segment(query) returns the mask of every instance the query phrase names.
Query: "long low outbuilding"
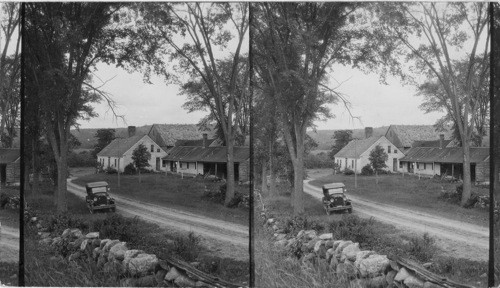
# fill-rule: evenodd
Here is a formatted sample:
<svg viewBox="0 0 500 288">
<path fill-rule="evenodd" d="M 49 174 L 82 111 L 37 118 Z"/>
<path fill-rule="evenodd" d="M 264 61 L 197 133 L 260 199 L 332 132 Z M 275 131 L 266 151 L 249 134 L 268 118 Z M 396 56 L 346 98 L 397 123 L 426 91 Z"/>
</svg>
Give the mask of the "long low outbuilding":
<svg viewBox="0 0 500 288">
<path fill-rule="evenodd" d="M 227 178 L 227 146 L 210 147 L 196 146 L 176 146 L 169 149 L 166 156 L 162 158 L 162 170 L 166 170 L 167 172 L 180 173 L 191 175 L 214 175 L 223 179 Z M 235 180 L 245 182 L 249 180 L 249 167 L 250 151 L 249 147 L 235 146 L 234 151 Z"/>
<path fill-rule="evenodd" d="M 403 158 L 400 159 L 400 172 L 407 173 L 412 173 L 427 176 L 432 176 L 436 175 L 443 176 L 452 176 L 459 179 L 463 178 L 463 147 L 415 147 L 408 150 Z M 490 151 L 489 147 L 470 147 L 471 178 L 472 181 L 480 182 L 489 181 L 489 163 Z"/>
</svg>

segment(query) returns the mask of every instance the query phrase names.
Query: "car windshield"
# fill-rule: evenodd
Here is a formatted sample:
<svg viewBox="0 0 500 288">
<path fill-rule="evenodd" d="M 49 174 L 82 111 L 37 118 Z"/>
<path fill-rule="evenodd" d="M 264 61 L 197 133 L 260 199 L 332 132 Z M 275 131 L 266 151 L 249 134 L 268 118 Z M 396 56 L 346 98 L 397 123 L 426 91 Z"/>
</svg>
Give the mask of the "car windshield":
<svg viewBox="0 0 500 288">
<path fill-rule="evenodd" d="M 92 188 L 92 192 L 95 193 L 103 192 L 107 192 L 107 187 L 105 186 L 101 186 L 103 187 L 96 187 Z"/>
<path fill-rule="evenodd" d="M 333 189 L 329 189 L 328 192 L 330 195 L 337 194 L 342 194 L 343 192 L 343 188 L 331 188 Z"/>
</svg>

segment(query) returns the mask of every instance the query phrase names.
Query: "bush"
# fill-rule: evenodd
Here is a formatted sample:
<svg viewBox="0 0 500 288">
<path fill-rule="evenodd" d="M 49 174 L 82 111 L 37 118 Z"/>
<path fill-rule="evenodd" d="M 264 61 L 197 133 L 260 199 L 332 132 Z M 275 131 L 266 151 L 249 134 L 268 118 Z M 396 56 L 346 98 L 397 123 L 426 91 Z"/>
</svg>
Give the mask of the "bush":
<svg viewBox="0 0 500 288">
<path fill-rule="evenodd" d="M 361 175 L 368 176 L 373 175 L 374 173 L 374 171 L 370 164 L 368 164 L 363 167 L 362 167 L 361 171 Z"/>
<path fill-rule="evenodd" d="M 76 153 L 72 151 L 68 153 L 68 167 L 96 167 L 97 163 L 96 158 L 93 157 L 92 154 L 86 151 L 83 151 L 79 153 Z"/>
<path fill-rule="evenodd" d="M 344 175 L 354 175 L 354 171 L 348 168 L 346 168 L 343 172 Z"/>
<path fill-rule="evenodd" d="M 137 169 L 135 167 L 133 163 L 129 163 L 129 164 L 125 166 L 124 170 L 124 174 L 129 175 L 133 175 L 137 173 Z"/>
<path fill-rule="evenodd" d="M 116 174 L 119 172 L 115 169 L 116 168 L 108 167 L 104 170 L 106 174 Z"/>
</svg>

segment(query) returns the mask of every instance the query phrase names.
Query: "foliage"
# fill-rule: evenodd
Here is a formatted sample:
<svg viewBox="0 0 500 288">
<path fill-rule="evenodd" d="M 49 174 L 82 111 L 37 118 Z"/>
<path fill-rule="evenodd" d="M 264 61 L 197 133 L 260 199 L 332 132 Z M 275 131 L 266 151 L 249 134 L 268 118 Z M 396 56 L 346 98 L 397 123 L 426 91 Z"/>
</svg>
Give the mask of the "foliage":
<svg viewBox="0 0 500 288">
<path fill-rule="evenodd" d="M 354 175 L 355 173 L 352 169 L 346 168 L 345 168 L 343 172 L 344 175 Z"/>
<path fill-rule="evenodd" d="M 147 167 L 150 167 L 149 161 L 151 158 L 151 154 L 147 148 L 146 146 L 141 143 L 133 150 L 132 157 L 133 162 L 135 167 L 140 171 Z"/>
<path fill-rule="evenodd" d="M 108 167 L 103 171 L 107 174 L 116 174 L 118 173 L 117 169 L 114 168 L 109 166 L 110 167 Z"/>
<path fill-rule="evenodd" d="M 68 156 L 68 167 L 96 167 L 97 163 L 96 159 L 93 157 L 91 153 L 87 151 L 83 151 L 79 153 L 77 153 L 73 151 L 71 151 Z"/>
<path fill-rule="evenodd" d="M 94 136 L 97 140 L 97 142 L 94 146 L 94 150 L 93 150 L 92 154 L 94 158 L 97 158 L 97 154 L 108 145 L 116 138 L 115 135 L 115 129 L 98 129 L 95 134 Z"/>
<path fill-rule="evenodd" d="M 137 173 L 137 169 L 135 167 L 133 163 L 130 163 L 124 167 L 124 174 L 127 175 L 133 175 Z"/>
<path fill-rule="evenodd" d="M 386 162 L 388 159 L 388 155 L 385 151 L 383 147 L 379 145 L 378 145 L 370 152 L 369 156 L 369 160 L 375 172 L 380 172 L 382 169 L 387 167 Z"/>
<path fill-rule="evenodd" d="M 374 174 L 374 171 L 370 164 L 366 164 L 368 165 L 363 166 L 361 170 L 361 175 L 368 176 L 370 176 Z"/>
<path fill-rule="evenodd" d="M 334 138 L 334 143 L 328 156 L 332 159 L 334 159 L 334 155 L 340 151 L 343 148 L 353 139 L 352 137 L 353 131 L 351 130 L 336 130 L 332 136 L 333 140 Z"/>
<path fill-rule="evenodd" d="M 318 168 L 334 168 L 335 164 L 335 162 L 324 152 L 320 152 L 322 153 L 314 154 L 310 153 L 305 156 L 304 162 L 304 166 L 309 169 Z"/>
</svg>

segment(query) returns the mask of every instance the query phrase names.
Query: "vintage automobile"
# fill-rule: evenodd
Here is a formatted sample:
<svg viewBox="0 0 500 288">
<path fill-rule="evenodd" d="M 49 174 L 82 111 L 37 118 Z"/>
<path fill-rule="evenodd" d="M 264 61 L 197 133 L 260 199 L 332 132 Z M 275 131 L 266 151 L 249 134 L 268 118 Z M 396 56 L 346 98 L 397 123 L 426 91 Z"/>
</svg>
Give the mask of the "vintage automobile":
<svg viewBox="0 0 500 288">
<path fill-rule="evenodd" d="M 322 200 L 325 211 L 328 216 L 333 211 L 347 211 L 348 213 L 352 213 L 352 204 L 350 199 L 345 195 L 346 189 L 345 185 L 342 183 L 332 183 L 328 184 L 325 184 L 322 188 L 324 196 Z"/>
<path fill-rule="evenodd" d="M 86 199 L 87 206 L 91 214 L 98 210 L 106 210 L 114 212 L 116 208 L 115 199 L 110 197 L 108 193 L 110 189 L 108 183 L 104 181 L 97 182 L 86 183 L 86 190 L 87 194 Z"/>
</svg>

